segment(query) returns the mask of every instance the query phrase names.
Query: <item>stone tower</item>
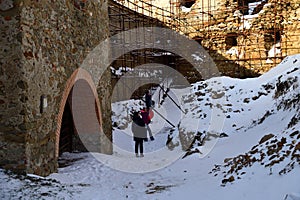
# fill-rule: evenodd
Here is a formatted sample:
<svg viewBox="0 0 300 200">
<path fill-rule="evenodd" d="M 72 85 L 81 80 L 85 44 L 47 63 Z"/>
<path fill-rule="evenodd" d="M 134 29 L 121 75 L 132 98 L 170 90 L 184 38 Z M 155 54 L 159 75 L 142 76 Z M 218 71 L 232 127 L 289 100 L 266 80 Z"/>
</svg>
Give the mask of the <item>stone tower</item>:
<svg viewBox="0 0 300 200">
<path fill-rule="evenodd" d="M 101 55 L 95 65 L 93 73 L 86 68 L 82 67 L 82 63 L 93 49 L 108 37 L 108 13 L 106 0 L 61 0 L 57 1 L 47 0 L 1 0 L 0 5 L 1 48 L 0 56 L 0 166 L 17 171 L 36 174 L 44 176 L 56 171 L 58 166 L 57 162 L 59 155 L 65 151 L 82 150 L 89 150 L 111 154 L 112 150 L 111 139 L 112 141 L 111 129 L 110 72 L 106 70 L 108 59 L 108 45 L 98 51 Z M 99 78 L 94 76 L 99 74 Z"/>
</svg>

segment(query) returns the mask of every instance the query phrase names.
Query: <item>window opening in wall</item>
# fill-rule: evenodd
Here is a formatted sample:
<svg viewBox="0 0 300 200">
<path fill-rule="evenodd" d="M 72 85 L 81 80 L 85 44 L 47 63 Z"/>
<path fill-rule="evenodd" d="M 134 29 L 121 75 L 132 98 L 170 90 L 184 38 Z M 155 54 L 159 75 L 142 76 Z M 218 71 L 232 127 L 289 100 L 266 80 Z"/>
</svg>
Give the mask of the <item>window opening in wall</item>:
<svg viewBox="0 0 300 200">
<path fill-rule="evenodd" d="M 281 41 L 281 35 L 280 31 L 276 31 L 275 35 L 275 39 L 276 43 Z"/>
<path fill-rule="evenodd" d="M 274 43 L 277 43 L 281 41 L 281 35 L 280 31 L 269 30 L 269 31 L 265 33 L 264 38 L 265 45 L 267 50 L 271 48 L 272 45 L 274 45 Z"/>
<path fill-rule="evenodd" d="M 265 48 L 267 51 L 271 49 L 271 47 L 274 43 L 274 38 L 272 32 L 273 31 L 269 31 L 265 33 L 264 36 Z"/>
<path fill-rule="evenodd" d="M 230 33 L 226 36 L 225 40 L 226 48 L 225 46 L 226 50 L 230 50 L 229 49 L 238 45 L 237 39 L 237 35 L 234 33 Z"/>
<path fill-rule="evenodd" d="M 181 0 L 180 5 L 181 6 L 183 6 L 187 8 L 191 8 L 195 3 L 197 1 L 193 0 Z"/>
<path fill-rule="evenodd" d="M 267 2 L 267 0 L 265 1 L 260 1 L 247 4 L 249 5 L 249 14 L 253 15 L 257 14 L 262 10 L 264 6 Z"/>
<path fill-rule="evenodd" d="M 269 32 L 264 35 L 265 46 L 267 57 L 270 58 L 274 58 L 281 54 L 281 44 L 280 46 L 281 38 L 281 33 L 278 29 L 278 31 L 270 30 Z M 267 61 L 267 63 L 272 63 L 274 62 L 269 59 Z"/>
<path fill-rule="evenodd" d="M 268 0 L 238 0 L 238 5 L 240 8 L 241 13 L 245 15 L 253 15 L 257 14 L 263 9 L 264 5 L 268 3 Z"/>
</svg>

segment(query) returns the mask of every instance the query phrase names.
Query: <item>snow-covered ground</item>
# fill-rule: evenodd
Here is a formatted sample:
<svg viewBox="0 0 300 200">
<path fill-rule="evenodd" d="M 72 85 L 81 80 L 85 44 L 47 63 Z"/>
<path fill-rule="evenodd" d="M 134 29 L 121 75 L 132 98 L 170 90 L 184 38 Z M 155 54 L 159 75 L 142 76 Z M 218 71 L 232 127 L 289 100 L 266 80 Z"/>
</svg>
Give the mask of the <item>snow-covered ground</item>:
<svg viewBox="0 0 300 200">
<path fill-rule="evenodd" d="M 152 96 L 156 102 L 155 109 L 169 120 L 176 127 L 173 127 L 156 113 L 150 125 L 156 139 L 145 143 L 145 158 L 135 158 L 133 151 L 133 144 L 130 128 L 130 109 L 141 109 L 143 103 L 133 100 L 113 103 L 114 141 L 114 155 L 108 155 L 84 153 L 63 154 L 66 166 L 59 169 L 58 173 L 54 173 L 44 178 L 33 175 L 15 175 L 0 169 L 0 199 L 156 199 L 196 199 L 215 200 L 226 199 L 250 200 L 254 199 L 267 200 L 300 200 L 300 132 L 300 82 L 299 78 L 300 66 L 300 54 L 286 58 L 280 65 L 258 78 L 240 80 L 226 77 L 220 77 L 197 83 L 186 89 L 171 89 L 169 95 L 179 104 L 183 112 L 167 97 L 162 105 L 158 105 L 161 100 L 159 90 Z M 181 148 L 186 146 L 186 141 L 189 144 L 186 152 Z"/>
</svg>

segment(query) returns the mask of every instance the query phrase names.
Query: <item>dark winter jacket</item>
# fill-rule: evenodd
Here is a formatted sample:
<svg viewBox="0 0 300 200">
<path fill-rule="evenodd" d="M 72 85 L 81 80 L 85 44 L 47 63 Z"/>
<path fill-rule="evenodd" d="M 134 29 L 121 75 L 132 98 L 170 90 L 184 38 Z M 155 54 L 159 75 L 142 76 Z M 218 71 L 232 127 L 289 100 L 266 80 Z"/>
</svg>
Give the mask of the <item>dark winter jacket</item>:
<svg viewBox="0 0 300 200">
<path fill-rule="evenodd" d="M 133 116 L 132 128 L 133 136 L 135 141 L 138 140 L 142 139 L 147 140 L 147 130 L 145 124 L 143 120 L 140 116 L 136 115 L 138 116 L 134 115 L 136 116 Z"/>
<path fill-rule="evenodd" d="M 152 95 L 150 93 L 146 93 L 145 95 L 145 99 L 146 107 L 149 108 L 152 106 Z"/>
</svg>

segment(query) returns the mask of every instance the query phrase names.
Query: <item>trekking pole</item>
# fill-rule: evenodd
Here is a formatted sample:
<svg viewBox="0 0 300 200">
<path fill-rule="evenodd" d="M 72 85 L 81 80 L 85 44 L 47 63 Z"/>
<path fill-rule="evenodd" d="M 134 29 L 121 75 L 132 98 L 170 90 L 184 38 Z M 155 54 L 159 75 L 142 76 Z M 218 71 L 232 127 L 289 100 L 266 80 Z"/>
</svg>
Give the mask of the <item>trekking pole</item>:
<svg viewBox="0 0 300 200">
<path fill-rule="evenodd" d="M 176 106 L 185 114 L 186 114 L 185 111 L 182 110 L 182 109 L 175 101 L 168 93 L 168 91 L 165 91 L 163 87 L 159 85 L 159 86 L 162 90 L 164 93 L 165 94 L 169 97 Z"/>
<path fill-rule="evenodd" d="M 173 124 L 161 114 L 156 110 L 153 108 L 151 109 L 154 111 L 162 118 L 169 124 L 174 128 L 176 126 Z"/>
</svg>

